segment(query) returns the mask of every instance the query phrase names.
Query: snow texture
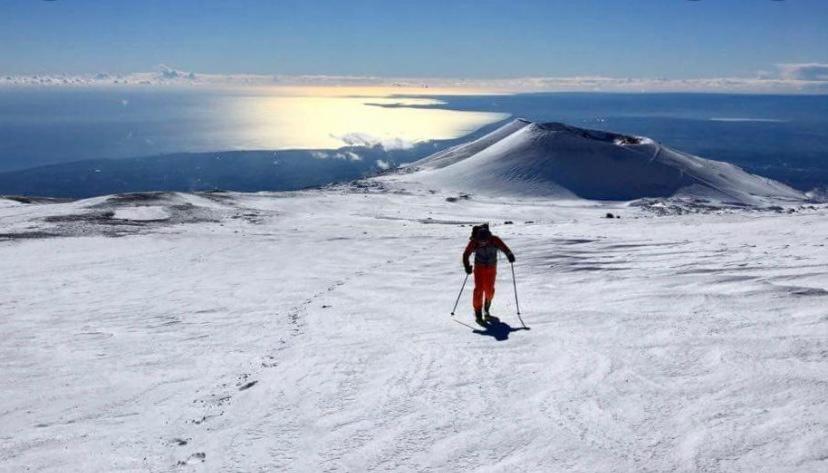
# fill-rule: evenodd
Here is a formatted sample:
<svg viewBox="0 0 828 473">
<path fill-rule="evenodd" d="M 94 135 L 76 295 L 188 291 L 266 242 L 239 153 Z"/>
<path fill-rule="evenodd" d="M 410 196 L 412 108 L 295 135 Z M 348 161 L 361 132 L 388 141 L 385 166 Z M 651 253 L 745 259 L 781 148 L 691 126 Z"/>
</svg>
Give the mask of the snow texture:
<svg viewBox="0 0 828 473">
<path fill-rule="evenodd" d="M 165 220 L 169 218 L 168 213 L 160 206 L 139 206 L 135 207 L 121 208 L 115 211 L 112 218 L 124 220 L 143 221 Z"/>
<path fill-rule="evenodd" d="M 70 202 L 20 202 L 0 199 L 0 314 L 2 389 L 0 400 L 0 472 L 228 471 L 725 472 L 825 472 L 828 455 L 827 336 L 828 320 L 828 207 L 793 205 L 769 211 L 709 207 L 695 214 L 657 216 L 652 206 L 504 195 L 494 197 L 387 187 L 382 178 L 324 190 L 277 194 L 175 193 L 128 194 Z M 448 315 L 463 279 L 460 257 L 472 224 L 484 221 L 514 249 L 524 329 L 516 316 L 510 268 L 501 260 L 494 310 L 504 322 L 485 331 L 473 325 L 467 286 L 454 322 Z M 661 162 L 707 163 L 676 154 Z M 462 162 L 428 170 L 436 176 Z"/>
</svg>

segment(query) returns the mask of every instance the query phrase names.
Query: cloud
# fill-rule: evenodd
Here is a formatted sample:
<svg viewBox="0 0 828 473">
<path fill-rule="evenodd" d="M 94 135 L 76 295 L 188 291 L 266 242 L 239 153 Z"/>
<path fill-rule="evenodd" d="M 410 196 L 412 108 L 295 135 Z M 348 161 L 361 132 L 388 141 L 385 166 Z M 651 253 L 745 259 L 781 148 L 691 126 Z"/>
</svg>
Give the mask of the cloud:
<svg viewBox="0 0 828 473">
<path fill-rule="evenodd" d="M 337 153 L 338 155 L 342 155 L 345 157 L 342 159 L 348 159 L 352 161 L 361 161 L 362 159 L 360 156 L 353 152 L 349 151 L 344 151 L 346 152 Z"/>
<path fill-rule="evenodd" d="M 487 86 L 493 89 L 514 92 L 681 92 L 760 93 L 820 93 L 825 91 L 824 84 L 818 81 L 778 77 L 757 77 L 753 78 L 733 77 L 682 79 L 650 78 L 619 78 L 595 76 L 581 76 L 577 77 L 537 77 L 506 79 L 479 82 L 481 86 Z"/>
<path fill-rule="evenodd" d="M 828 64 L 820 63 L 790 63 L 788 64 L 781 64 L 777 65 L 783 78 L 790 80 L 811 81 L 828 81 Z"/>
<path fill-rule="evenodd" d="M 84 75 L 0 75 L 0 85 L 25 86 L 179 86 L 218 88 L 227 87 L 265 87 L 273 90 L 275 85 L 286 88 L 311 86 L 328 87 L 377 87 L 400 88 L 402 92 L 425 94 L 440 89 L 437 93 L 450 94 L 452 90 L 462 93 L 588 92 L 698 92 L 795 94 L 800 93 L 828 93 L 828 63 L 784 63 L 757 72 L 754 77 L 722 77 L 682 79 L 589 76 L 555 77 L 547 76 L 494 79 L 476 78 L 412 78 L 364 76 L 318 75 L 277 76 L 246 74 L 198 74 L 181 70 L 167 65 L 159 65 L 155 71 L 116 75 L 103 72 Z M 382 146 L 388 149 L 408 148 L 411 144 L 400 140 L 375 138 L 357 132 L 338 139 L 356 146 Z"/>
<path fill-rule="evenodd" d="M 170 80 L 180 79 L 195 80 L 197 76 L 192 72 L 187 72 L 175 69 L 166 65 L 162 64 L 158 66 L 160 74 L 160 78 Z"/>
<path fill-rule="evenodd" d="M 387 161 L 383 160 L 376 160 L 376 163 L 377 167 L 383 170 L 387 170 L 391 168 L 391 164 Z"/>
<path fill-rule="evenodd" d="M 375 147 L 378 146 L 385 150 L 406 149 L 412 148 L 415 145 L 411 142 L 398 137 L 388 138 L 379 138 L 366 133 L 352 132 L 341 136 L 331 135 L 332 137 L 341 141 L 348 146 Z"/>
<path fill-rule="evenodd" d="M 349 151 L 337 151 L 333 152 L 319 151 L 311 151 L 310 153 L 313 158 L 320 159 L 337 159 L 355 161 L 361 161 L 362 159 L 359 155 L 353 152 Z"/>
</svg>

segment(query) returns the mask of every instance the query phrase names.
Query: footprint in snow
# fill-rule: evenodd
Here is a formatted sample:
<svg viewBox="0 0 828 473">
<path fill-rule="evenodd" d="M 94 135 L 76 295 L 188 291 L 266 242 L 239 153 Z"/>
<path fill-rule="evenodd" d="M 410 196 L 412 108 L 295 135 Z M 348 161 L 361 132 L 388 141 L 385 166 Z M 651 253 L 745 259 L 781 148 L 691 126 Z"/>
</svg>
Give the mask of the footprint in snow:
<svg viewBox="0 0 828 473">
<path fill-rule="evenodd" d="M 252 387 L 258 383 L 257 379 L 246 383 L 239 387 L 239 391 L 243 391 L 248 389 Z"/>
<path fill-rule="evenodd" d="M 186 460 L 182 460 L 178 462 L 178 466 L 182 466 L 199 463 L 203 463 L 206 459 L 206 453 L 202 452 L 198 452 L 189 456 Z"/>
</svg>

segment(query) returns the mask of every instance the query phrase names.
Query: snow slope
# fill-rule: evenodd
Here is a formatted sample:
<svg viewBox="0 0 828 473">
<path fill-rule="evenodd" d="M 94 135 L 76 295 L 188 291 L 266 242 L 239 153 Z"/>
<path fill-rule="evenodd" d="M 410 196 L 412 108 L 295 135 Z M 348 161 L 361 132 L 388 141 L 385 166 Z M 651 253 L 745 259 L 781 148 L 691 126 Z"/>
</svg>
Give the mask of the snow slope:
<svg viewBox="0 0 828 473">
<path fill-rule="evenodd" d="M 646 138 L 577 128 L 558 123 L 534 123 L 519 119 L 475 141 L 454 147 L 414 163 L 405 169 L 406 174 L 384 178 L 390 182 L 419 183 L 434 189 L 453 189 L 464 192 L 498 195 L 546 196 L 620 201 L 649 197 L 684 197 L 706 199 L 735 205 L 769 205 L 784 201 L 803 201 L 804 194 L 778 182 L 747 173 L 733 164 L 704 159 L 677 151 Z"/>
<path fill-rule="evenodd" d="M 0 204 L 0 383 L 0 471 L 108 472 L 131 471 L 316 471 L 821 472 L 828 466 L 828 361 L 826 355 L 828 276 L 828 207 L 793 207 L 783 212 L 728 211 L 663 217 L 623 204 L 507 197 L 446 200 L 448 193 L 385 191 L 375 184 L 305 192 L 272 194 L 131 194 L 64 203 Z M 472 223 L 487 221 L 514 250 L 525 331 L 516 317 L 509 270 L 501 268 L 494 308 L 505 324 L 485 331 L 471 327 L 468 286 L 454 322 L 448 315 L 463 278 L 459 259 Z M 609 211 L 623 218 L 602 218 Z"/>
</svg>

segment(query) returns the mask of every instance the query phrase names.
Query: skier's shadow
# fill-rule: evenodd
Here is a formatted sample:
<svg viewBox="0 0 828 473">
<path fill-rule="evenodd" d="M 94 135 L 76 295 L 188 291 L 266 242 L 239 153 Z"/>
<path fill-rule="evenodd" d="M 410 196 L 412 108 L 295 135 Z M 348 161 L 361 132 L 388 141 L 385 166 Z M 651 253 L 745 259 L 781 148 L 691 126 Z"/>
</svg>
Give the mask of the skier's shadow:
<svg viewBox="0 0 828 473">
<path fill-rule="evenodd" d="M 508 339 L 510 334 L 513 332 L 524 330 L 529 330 L 529 327 L 524 327 L 514 328 L 506 323 L 499 320 L 494 320 L 487 322 L 485 330 L 475 329 L 473 332 L 480 335 L 493 337 L 496 341 L 504 341 Z"/>
</svg>

